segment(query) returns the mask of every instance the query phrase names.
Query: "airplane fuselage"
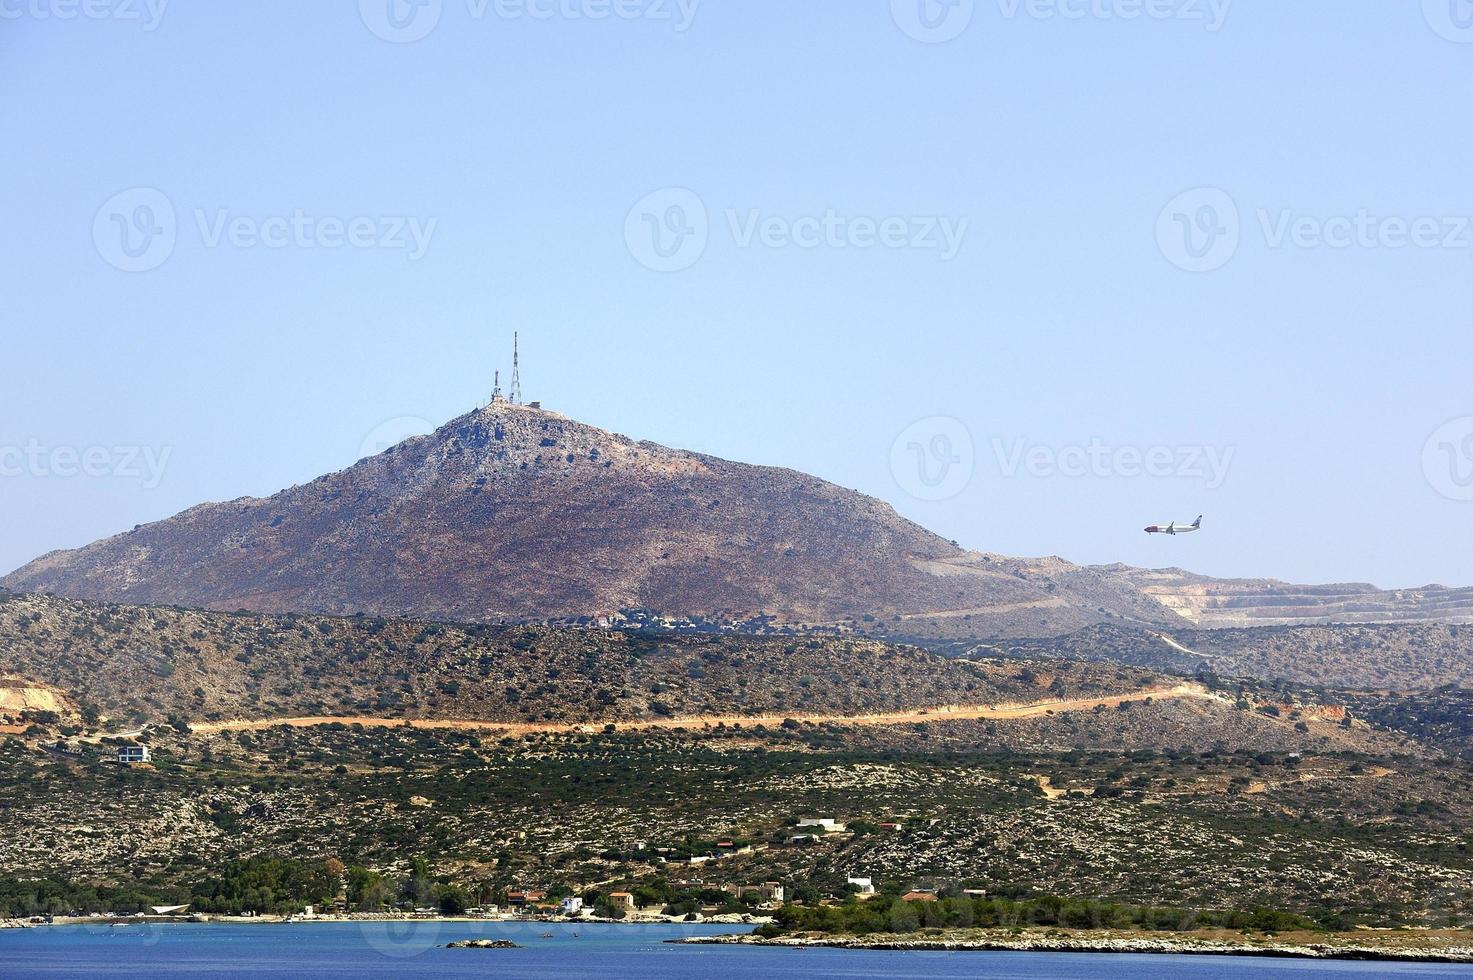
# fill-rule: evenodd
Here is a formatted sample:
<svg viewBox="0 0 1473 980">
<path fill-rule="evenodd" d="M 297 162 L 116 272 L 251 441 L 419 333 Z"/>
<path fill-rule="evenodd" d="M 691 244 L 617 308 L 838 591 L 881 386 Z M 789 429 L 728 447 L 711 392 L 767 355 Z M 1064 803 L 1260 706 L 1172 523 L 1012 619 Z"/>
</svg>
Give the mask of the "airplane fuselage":
<svg viewBox="0 0 1473 980">
<path fill-rule="evenodd" d="M 1196 524 L 1180 524 L 1170 523 L 1167 525 L 1154 525 L 1148 526 L 1144 529 L 1146 533 L 1153 534 L 1167 534 L 1172 535 L 1188 533 L 1200 530 L 1200 525 Z"/>
</svg>

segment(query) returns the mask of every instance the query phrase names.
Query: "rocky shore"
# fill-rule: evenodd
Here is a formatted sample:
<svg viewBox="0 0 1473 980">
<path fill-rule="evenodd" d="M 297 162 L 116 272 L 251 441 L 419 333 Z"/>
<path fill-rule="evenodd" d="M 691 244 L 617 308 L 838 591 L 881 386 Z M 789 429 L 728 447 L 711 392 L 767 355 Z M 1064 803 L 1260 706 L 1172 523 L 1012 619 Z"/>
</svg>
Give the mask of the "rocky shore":
<svg viewBox="0 0 1473 980">
<path fill-rule="evenodd" d="M 1161 935 L 1094 931 L 1074 932 L 1056 930 L 1017 933 L 987 930 L 954 930 L 919 936 L 886 934 L 851 936 L 800 934 L 770 938 L 752 934 L 681 938 L 673 943 L 716 945 L 759 945 L 795 948 L 818 947 L 902 951 L 990 951 L 1255 956 L 1315 959 L 1473 964 L 1473 938 L 1466 934 L 1454 937 L 1406 932 L 1350 934 L 1248 937 Z"/>
<path fill-rule="evenodd" d="M 522 949 L 517 943 L 503 939 L 467 939 L 453 942 L 446 944 L 445 948 L 454 949 Z"/>
</svg>

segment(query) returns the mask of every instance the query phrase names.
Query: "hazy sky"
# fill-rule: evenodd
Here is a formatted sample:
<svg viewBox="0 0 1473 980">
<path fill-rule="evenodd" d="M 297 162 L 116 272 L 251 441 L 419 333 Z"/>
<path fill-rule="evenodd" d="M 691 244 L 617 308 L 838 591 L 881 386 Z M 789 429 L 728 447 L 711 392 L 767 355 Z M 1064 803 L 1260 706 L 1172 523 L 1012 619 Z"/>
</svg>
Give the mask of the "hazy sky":
<svg viewBox="0 0 1473 980">
<path fill-rule="evenodd" d="M 0 291 L 5 363 L 0 398 L 0 569 L 204 502 L 267 493 L 346 465 L 388 434 L 451 418 L 484 400 L 520 329 L 527 397 L 604 428 L 740 460 L 791 466 L 870 493 L 968 548 L 1298 580 L 1473 583 L 1473 134 L 1473 14 L 1461 0 L 1321 4 L 1204 0 L 814 0 L 385 0 L 219 4 L 150 0 L 0 0 Z M 1206 531 L 1188 538 L 1147 537 L 1143 525 L 1205 513 Z"/>
</svg>

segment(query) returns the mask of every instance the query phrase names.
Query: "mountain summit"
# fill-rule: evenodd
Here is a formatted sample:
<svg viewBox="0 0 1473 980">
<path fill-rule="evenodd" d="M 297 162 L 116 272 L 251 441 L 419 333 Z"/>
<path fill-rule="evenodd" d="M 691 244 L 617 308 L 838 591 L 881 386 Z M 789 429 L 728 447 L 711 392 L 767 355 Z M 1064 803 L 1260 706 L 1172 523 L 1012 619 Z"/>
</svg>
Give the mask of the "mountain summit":
<svg viewBox="0 0 1473 980">
<path fill-rule="evenodd" d="M 881 501 L 792 470 L 743 464 L 618 436 L 539 408 L 498 402 L 343 470 L 266 498 L 208 504 L 77 550 L 50 553 L 0 580 L 9 589 L 119 602 L 260 611 L 374 615 L 466 621 L 545 620 L 644 607 L 672 615 L 744 618 L 761 613 L 792 624 L 881 624 L 889 631 L 922 635 L 1033 635 L 1062 632 L 1115 616 L 1180 623 L 1161 603 L 1092 570 L 1049 559 L 1047 567 L 965 551 L 902 517 Z"/>
</svg>

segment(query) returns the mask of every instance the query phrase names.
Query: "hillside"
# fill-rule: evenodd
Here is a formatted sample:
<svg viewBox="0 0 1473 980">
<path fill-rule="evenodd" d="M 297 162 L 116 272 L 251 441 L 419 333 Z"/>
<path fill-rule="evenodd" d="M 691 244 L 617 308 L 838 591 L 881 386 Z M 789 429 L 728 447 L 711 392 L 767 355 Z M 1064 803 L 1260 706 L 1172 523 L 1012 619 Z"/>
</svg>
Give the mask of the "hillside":
<svg viewBox="0 0 1473 980">
<path fill-rule="evenodd" d="M 270 497 L 204 505 L 87 547 L 46 555 L 0 581 L 5 588 L 113 602 L 180 605 L 212 609 L 434 619 L 463 622 L 542 621 L 642 608 L 727 621 L 767 614 L 786 624 L 897 624 L 939 635 L 1031 635 L 1067 631 L 1120 614 L 1153 622 L 1177 618 L 1154 601 L 1095 575 L 1079 593 L 1055 580 L 1035 581 L 991 557 L 966 552 L 896 514 L 888 504 L 792 470 L 748 465 L 632 440 L 538 409 L 498 402 L 342 471 Z"/>
<path fill-rule="evenodd" d="M 694 874 L 715 884 L 770 881 L 835 890 L 855 868 L 889 882 L 974 881 L 983 886 L 1243 908 L 1267 904 L 1355 922 L 1433 921 L 1465 911 L 1473 869 L 1467 837 L 1469 770 L 1400 732 L 1374 728 L 1335 705 L 1237 682 L 1213 689 L 1117 663 L 958 659 L 863 638 L 677 635 L 525 625 L 483 626 L 110 605 L 46 596 L 0 596 L 0 725 L 11 723 L 0 767 L 0 909 L 93 909 L 180 902 L 274 910 L 285 896 L 219 898 L 218 882 L 239 861 L 343 861 L 401 877 L 423 858 L 441 883 L 489 897 L 513 888 L 661 887 Z M 108 745 L 74 735 L 169 720 L 130 737 L 151 747 L 149 765 L 116 766 Z M 849 821 L 848 832 L 795 840 L 791 824 L 817 812 Z M 425 727 L 410 723 L 470 718 L 495 724 Z M 344 717 L 300 726 L 283 722 L 302 714 Z M 1423 718 L 1416 713 L 1389 721 L 1405 731 Z M 987 710 L 952 714 L 937 706 L 971 704 Z"/>
<path fill-rule="evenodd" d="M 235 860 L 341 861 L 401 878 L 423 857 L 437 879 L 499 904 L 507 889 L 663 888 L 693 878 L 719 885 L 781 880 L 790 888 L 842 893 L 846 874 L 873 875 L 880 887 L 968 882 L 997 894 L 1013 889 L 1225 908 L 1271 907 L 1377 923 L 1464 920 L 1470 909 L 1473 861 L 1467 834 L 1473 778 L 1465 767 L 1402 753 L 1351 754 L 1333 740 L 1316 751 L 1287 725 L 1251 712 L 1203 713 L 1179 702 L 1002 724 L 953 722 L 871 729 L 834 725 L 633 734 L 600 732 L 491 740 L 468 733 L 336 726 L 211 734 L 152 733 L 153 765 L 121 768 L 90 752 L 74 758 L 8 740 L 0 767 L 0 916 L 8 893 L 38 897 L 37 878 L 59 879 L 57 907 L 20 900 L 25 911 L 129 907 L 191 900 L 206 909 L 271 911 L 291 897 L 290 891 L 236 893 L 230 906 L 207 901 Z M 793 822 L 813 814 L 836 816 L 849 831 L 793 841 Z"/>
<path fill-rule="evenodd" d="M 961 663 L 921 650 L 861 638 L 670 635 L 533 626 L 464 626 L 370 619 L 226 614 L 157 607 L 115 606 L 43 596 L 0 596 L 0 722 L 18 720 L 24 710 L 78 710 L 137 723 L 175 717 L 197 722 L 306 716 L 369 716 L 379 718 L 472 719 L 510 723 L 612 721 L 705 715 L 809 713 L 849 714 L 941 705 L 1011 703 L 1136 691 L 1161 680 L 1149 672 L 1084 665 L 1072 670 L 1028 671 L 1026 665 Z"/>
<path fill-rule="evenodd" d="M 952 655 L 976 652 L 1032 659 L 1054 657 L 1125 664 L 1153 670 L 1190 674 L 1205 670 L 1223 676 L 1342 689 L 1418 692 L 1444 686 L 1473 683 L 1473 627 L 1455 624 L 1401 623 L 1365 625 L 1313 625 L 1159 631 L 1102 624 L 1062 636 L 981 643 L 957 642 L 937 645 L 939 650 Z"/>
<path fill-rule="evenodd" d="M 1115 581 L 1118 588 L 1138 590 L 1198 627 L 1213 628 L 1316 624 L 1365 624 L 1411 622 L 1473 623 L 1473 588 L 1430 585 L 1415 589 L 1385 590 L 1363 583 L 1299 585 L 1268 579 L 1216 579 L 1177 569 L 1142 569 L 1113 564 L 1093 570 Z"/>
</svg>

